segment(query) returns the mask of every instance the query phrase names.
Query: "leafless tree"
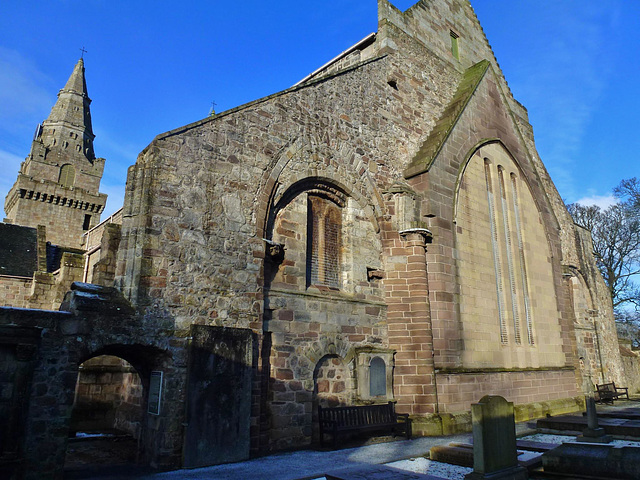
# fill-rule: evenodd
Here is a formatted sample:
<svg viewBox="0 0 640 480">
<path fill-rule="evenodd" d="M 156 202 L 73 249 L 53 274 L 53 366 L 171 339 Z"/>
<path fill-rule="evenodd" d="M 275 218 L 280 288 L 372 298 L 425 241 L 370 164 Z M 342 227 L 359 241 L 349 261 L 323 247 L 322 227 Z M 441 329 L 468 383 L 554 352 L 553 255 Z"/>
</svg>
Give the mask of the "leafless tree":
<svg viewBox="0 0 640 480">
<path fill-rule="evenodd" d="M 577 224 L 591 231 L 594 249 L 594 253 L 598 266 L 608 288 L 616 311 L 622 311 L 630 306 L 640 308 L 640 289 L 634 281 L 635 276 L 640 273 L 640 183 L 634 178 L 629 180 L 625 180 L 616 188 L 615 192 L 620 201 L 604 210 L 595 205 L 585 206 L 576 203 L 566 206 Z"/>
</svg>

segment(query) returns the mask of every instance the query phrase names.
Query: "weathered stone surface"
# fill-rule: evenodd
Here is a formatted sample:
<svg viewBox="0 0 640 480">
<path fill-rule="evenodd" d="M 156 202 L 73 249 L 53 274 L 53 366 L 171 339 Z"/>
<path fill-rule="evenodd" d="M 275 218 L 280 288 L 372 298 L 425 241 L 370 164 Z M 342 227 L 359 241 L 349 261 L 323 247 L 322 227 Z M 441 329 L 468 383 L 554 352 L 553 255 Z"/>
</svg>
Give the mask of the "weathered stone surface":
<svg viewBox="0 0 640 480">
<path fill-rule="evenodd" d="M 35 227 L 41 225 L 47 226 L 48 240 L 57 245 L 78 248 L 82 246 L 82 233 L 98 224 L 107 196 L 98 192 L 105 160 L 95 157 L 93 146 L 94 137 L 89 109 L 90 101 L 84 76 L 84 62 L 80 58 L 65 86 L 58 95 L 58 99 L 49 116 L 38 128 L 28 156 L 22 165 L 16 182 L 5 199 L 5 210 L 10 223 Z"/>
<path fill-rule="evenodd" d="M 474 471 L 466 475 L 464 479 L 473 480 L 487 479 L 524 480 L 528 478 L 526 468 L 518 465 L 513 404 L 498 396 L 484 396 L 479 403 L 471 405 L 473 420 L 473 463 Z"/>
<path fill-rule="evenodd" d="M 40 359 L 34 370 L 25 459 L 32 461 L 37 451 L 52 451 L 38 474 L 45 477 L 60 468 L 52 458 L 61 455 L 73 391 L 68 385 L 82 361 L 107 353 L 128 360 L 147 386 L 152 371 L 163 371 L 164 397 L 160 415 L 145 415 L 140 434 L 141 457 L 156 467 L 178 466 L 182 460 L 191 330 L 197 326 L 248 331 L 252 334 L 249 434 L 252 454 L 304 446 L 313 442 L 317 405 L 396 401 L 398 411 L 413 414 L 416 433 L 454 433 L 470 427 L 469 405 L 486 395 L 501 395 L 515 403 L 517 420 L 578 409 L 593 380 L 624 382 L 610 301 L 593 259 L 588 234 L 574 226 L 535 149 L 526 110 L 513 97 L 468 0 L 423 0 L 403 13 L 386 0 L 379 0 L 378 30 L 335 61 L 289 89 L 157 136 L 129 169 L 123 210 L 86 235 L 84 259 L 67 256 L 56 276 L 39 268 L 33 279 L 1 278 L 7 305 L 52 309 L 72 280 L 89 280 L 110 289 L 77 284 L 62 305 L 65 312 L 0 312 L 0 319 L 19 319 L 20 325 L 42 328 Z M 95 158 L 89 173 L 78 177 L 78 194 L 93 191 L 97 197 L 90 205 L 75 201 L 65 212 L 102 209 L 97 191 L 103 163 Z M 42 138 L 33 142 L 36 154 L 56 135 L 45 125 Z M 53 182 L 61 170 L 45 162 L 40 173 Z M 455 55 L 450 46 L 453 31 L 463 46 Z M 73 220 L 60 214 L 57 223 Z"/>
<path fill-rule="evenodd" d="M 581 474 L 603 478 L 609 478 L 619 480 L 640 478 L 640 448 L 627 446 L 615 447 L 611 445 L 584 443 L 565 443 L 542 455 L 543 470 L 555 473 L 576 474 Z"/>
</svg>

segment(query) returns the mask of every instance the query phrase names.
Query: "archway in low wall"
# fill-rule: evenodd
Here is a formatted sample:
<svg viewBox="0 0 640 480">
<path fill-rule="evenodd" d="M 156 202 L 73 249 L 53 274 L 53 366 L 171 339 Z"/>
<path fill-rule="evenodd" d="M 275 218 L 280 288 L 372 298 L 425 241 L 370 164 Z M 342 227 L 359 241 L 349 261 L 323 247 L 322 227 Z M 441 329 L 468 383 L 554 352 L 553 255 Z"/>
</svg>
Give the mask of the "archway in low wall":
<svg viewBox="0 0 640 480">
<path fill-rule="evenodd" d="M 65 470 L 108 465 L 134 464 L 139 462 L 139 444 L 144 414 L 143 406 L 146 398 L 140 377 L 134 367 L 124 359 L 111 355 L 99 355 L 85 361 L 79 366 L 78 377 L 75 389 L 74 402 L 70 423 L 69 440 L 65 462 Z"/>
</svg>

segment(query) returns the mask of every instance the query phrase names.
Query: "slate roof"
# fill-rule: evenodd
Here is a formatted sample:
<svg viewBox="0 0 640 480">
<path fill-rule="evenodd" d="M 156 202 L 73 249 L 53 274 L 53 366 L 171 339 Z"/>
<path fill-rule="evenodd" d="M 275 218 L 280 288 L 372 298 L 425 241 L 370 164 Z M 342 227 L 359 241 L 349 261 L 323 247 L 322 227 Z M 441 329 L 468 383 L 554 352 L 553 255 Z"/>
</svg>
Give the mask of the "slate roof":
<svg viewBox="0 0 640 480">
<path fill-rule="evenodd" d="M 0 223 L 0 275 L 6 275 L 27 277 L 31 277 L 37 269 L 37 229 L 33 228 L 4 223 Z"/>
</svg>

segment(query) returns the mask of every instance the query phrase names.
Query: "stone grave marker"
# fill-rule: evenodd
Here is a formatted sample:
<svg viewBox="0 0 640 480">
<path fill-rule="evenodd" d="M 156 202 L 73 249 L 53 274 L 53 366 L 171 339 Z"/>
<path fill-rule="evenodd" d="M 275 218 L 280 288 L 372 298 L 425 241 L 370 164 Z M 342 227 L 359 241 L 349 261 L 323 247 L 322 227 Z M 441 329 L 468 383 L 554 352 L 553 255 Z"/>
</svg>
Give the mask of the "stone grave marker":
<svg viewBox="0 0 640 480">
<path fill-rule="evenodd" d="M 604 428 L 600 427 L 599 426 L 595 402 L 594 396 L 585 396 L 586 402 L 587 424 L 587 428 L 583 430 L 583 434 L 577 437 L 578 442 L 609 443 L 613 440 L 610 435 L 606 435 Z"/>
<path fill-rule="evenodd" d="M 430 449 L 429 458 L 434 461 L 467 467 L 473 467 L 474 464 L 473 459 L 473 452 L 472 448 L 467 448 L 459 446 L 443 445 L 436 445 Z"/>
<path fill-rule="evenodd" d="M 515 431 L 514 409 L 513 404 L 500 396 L 486 395 L 479 402 L 471 405 L 472 418 L 474 465 L 474 471 L 465 476 L 465 480 L 524 480 L 528 479 L 527 469 L 518 465 Z"/>
</svg>

